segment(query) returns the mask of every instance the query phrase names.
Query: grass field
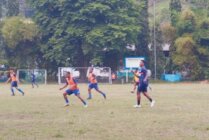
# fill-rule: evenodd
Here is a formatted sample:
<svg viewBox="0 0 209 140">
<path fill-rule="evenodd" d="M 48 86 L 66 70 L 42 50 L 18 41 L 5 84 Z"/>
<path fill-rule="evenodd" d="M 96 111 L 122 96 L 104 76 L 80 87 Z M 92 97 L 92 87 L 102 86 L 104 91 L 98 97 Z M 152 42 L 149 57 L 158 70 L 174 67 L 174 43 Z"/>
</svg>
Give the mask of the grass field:
<svg viewBox="0 0 209 140">
<path fill-rule="evenodd" d="M 71 104 L 69 107 L 63 107 L 64 101 L 58 85 L 52 85 L 42 86 L 37 89 L 33 89 L 28 85 L 20 85 L 26 91 L 26 96 L 22 97 L 18 92 L 14 97 L 10 96 L 9 85 L 0 85 L 0 140 L 78 140 L 204 140 L 209 139 L 209 84 L 153 84 L 152 86 L 153 90 L 150 92 L 156 101 L 154 108 L 150 108 L 149 103 L 144 97 L 142 101 L 142 108 L 138 109 L 132 108 L 135 103 L 135 95 L 130 93 L 131 85 L 101 85 L 100 88 L 108 94 L 106 102 L 99 94 L 93 93 L 93 100 L 88 102 L 89 106 L 88 108 L 84 108 L 78 99 L 73 96 L 69 97 Z M 80 85 L 81 92 L 83 97 L 87 97 L 86 85 Z"/>
</svg>

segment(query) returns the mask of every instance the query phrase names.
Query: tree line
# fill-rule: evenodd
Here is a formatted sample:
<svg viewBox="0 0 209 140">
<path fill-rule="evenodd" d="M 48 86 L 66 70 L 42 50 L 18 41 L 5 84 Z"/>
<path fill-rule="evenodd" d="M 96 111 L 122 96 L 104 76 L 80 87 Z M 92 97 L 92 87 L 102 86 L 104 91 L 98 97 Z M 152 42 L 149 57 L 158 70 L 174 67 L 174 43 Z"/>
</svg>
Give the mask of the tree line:
<svg viewBox="0 0 209 140">
<path fill-rule="evenodd" d="M 12 0 L 17 1 L 9 5 L 10 0 L 5 0 L 0 2 L 0 16 L 2 19 L 0 23 L 0 64 L 6 64 L 20 68 L 46 68 L 51 75 L 56 75 L 57 67 L 65 66 L 84 67 L 92 65 L 101 66 L 106 66 L 111 67 L 114 72 L 123 66 L 123 58 L 129 56 L 145 56 L 149 68 L 153 69 L 153 45 L 149 48 L 149 44 L 153 44 L 153 31 L 152 25 L 149 20 L 150 14 L 147 0 L 128 0 L 124 1 L 118 0 L 61 0 L 57 1 L 43 0 L 28 0 L 27 3 L 34 11 L 34 16 L 29 19 L 18 15 L 18 5 L 18 0 Z M 209 74 L 208 65 L 209 52 L 208 45 L 209 32 L 208 29 L 209 23 L 208 14 L 203 11 L 209 7 L 199 8 L 193 8 L 183 9 L 180 0 L 170 0 L 169 19 L 156 23 L 158 66 L 157 70 L 160 75 L 164 71 L 171 73 L 173 71 L 186 72 L 188 78 L 194 80 L 206 78 Z M 168 42 L 171 46 L 169 59 L 163 55 L 162 45 Z M 128 46 L 136 46 L 133 50 L 128 48 Z M 193 1 L 188 3 L 195 5 Z M 5 9 L 10 9 L 5 13 Z M 6 15 L 6 19 L 1 16 Z"/>
</svg>

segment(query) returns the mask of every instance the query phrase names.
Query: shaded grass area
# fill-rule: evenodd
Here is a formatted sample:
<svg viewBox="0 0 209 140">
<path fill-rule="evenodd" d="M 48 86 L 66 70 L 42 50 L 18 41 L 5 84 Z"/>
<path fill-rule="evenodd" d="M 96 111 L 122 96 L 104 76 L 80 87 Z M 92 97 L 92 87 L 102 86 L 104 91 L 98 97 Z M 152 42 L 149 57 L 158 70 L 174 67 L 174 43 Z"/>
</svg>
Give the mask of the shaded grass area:
<svg viewBox="0 0 209 140">
<path fill-rule="evenodd" d="M 69 97 L 71 106 L 64 108 L 64 101 L 58 85 L 44 85 L 37 89 L 33 89 L 28 85 L 20 86 L 26 91 L 26 96 L 22 97 L 21 94 L 16 93 L 16 97 L 10 97 L 9 85 L 0 85 L 0 140 L 26 140 L 43 140 L 47 139 L 54 140 L 60 139 L 73 140 L 91 140 L 95 139 L 106 140 L 154 140 L 197 140 L 208 139 L 209 135 L 209 112 L 208 108 L 209 104 L 209 85 L 205 84 L 153 84 L 150 93 L 156 101 L 156 105 L 154 108 L 150 108 L 149 102 L 143 97 L 142 104 L 142 108 L 136 109 L 132 107 L 135 103 L 135 95 L 130 93 L 133 85 L 101 85 L 100 88 L 108 94 L 106 102 L 99 94 L 93 92 L 93 100 L 88 102 L 89 107 L 85 109 L 76 97 L 72 96 Z M 81 95 L 85 98 L 87 98 L 87 85 L 80 85 Z"/>
</svg>

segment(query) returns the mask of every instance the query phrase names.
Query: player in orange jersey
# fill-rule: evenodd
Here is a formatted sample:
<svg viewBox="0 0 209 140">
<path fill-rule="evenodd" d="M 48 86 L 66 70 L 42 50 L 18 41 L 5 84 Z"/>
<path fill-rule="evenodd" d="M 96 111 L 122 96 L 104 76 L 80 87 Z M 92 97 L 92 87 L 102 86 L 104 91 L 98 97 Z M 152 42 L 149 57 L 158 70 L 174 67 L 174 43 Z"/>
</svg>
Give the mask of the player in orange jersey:
<svg viewBox="0 0 209 140">
<path fill-rule="evenodd" d="M 94 89 L 104 97 L 105 100 L 106 98 L 106 94 L 103 92 L 99 90 L 98 83 L 96 79 L 96 76 L 93 72 L 93 68 L 91 68 L 88 75 L 88 79 L 89 83 L 88 90 L 89 97 L 87 98 L 88 100 L 92 99 L 92 97 L 91 90 Z"/>
<path fill-rule="evenodd" d="M 17 79 L 15 71 L 12 69 L 9 71 L 9 77 L 7 81 L 7 83 L 11 82 L 11 90 L 12 94 L 10 95 L 15 96 L 14 89 L 14 88 L 17 89 L 21 94 L 22 92 L 23 97 L 24 96 L 24 92 L 19 88 L 18 87 L 18 79 Z"/>
<path fill-rule="evenodd" d="M 69 101 L 67 97 L 67 95 L 71 95 L 73 94 L 81 100 L 81 101 L 84 105 L 84 107 L 87 107 L 87 103 L 81 98 L 80 93 L 76 80 L 71 76 L 70 72 L 66 72 L 68 73 L 65 75 L 66 80 L 66 84 L 61 88 L 59 89 L 62 90 L 68 86 L 69 86 L 69 90 L 68 88 L 63 94 L 63 96 L 65 100 L 66 104 L 65 106 L 69 106 Z"/>
<path fill-rule="evenodd" d="M 133 78 L 134 83 L 134 87 L 132 91 L 130 92 L 133 93 L 134 93 L 136 89 L 136 88 L 139 84 L 139 77 L 137 76 L 135 76 L 139 74 L 139 70 L 137 68 L 134 72 L 134 80 Z"/>
</svg>

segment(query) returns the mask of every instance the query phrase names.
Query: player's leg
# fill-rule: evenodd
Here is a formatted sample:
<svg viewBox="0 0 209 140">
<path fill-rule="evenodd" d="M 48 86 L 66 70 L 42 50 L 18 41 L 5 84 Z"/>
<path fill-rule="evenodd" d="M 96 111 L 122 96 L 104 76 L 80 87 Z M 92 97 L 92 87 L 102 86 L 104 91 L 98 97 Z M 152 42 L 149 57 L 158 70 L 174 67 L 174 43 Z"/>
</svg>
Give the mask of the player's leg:
<svg viewBox="0 0 209 140">
<path fill-rule="evenodd" d="M 91 91 L 93 87 L 93 84 L 91 82 L 88 86 L 88 96 L 87 100 L 93 99 L 92 98 L 92 96 Z"/>
<path fill-rule="evenodd" d="M 84 100 L 80 95 L 80 94 L 79 90 L 75 90 L 74 93 L 80 100 L 84 105 L 84 107 L 87 107 L 87 104 Z"/>
<path fill-rule="evenodd" d="M 15 96 L 14 87 L 15 87 L 15 83 L 13 82 L 11 82 L 11 86 L 10 89 L 12 93 L 11 96 Z"/>
<path fill-rule="evenodd" d="M 106 98 L 106 94 L 100 90 L 99 89 L 98 84 L 95 84 L 94 87 L 97 92 L 101 94 L 104 98 L 105 100 Z"/>
<path fill-rule="evenodd" d="M 34 88 L 34 82 L 32 80 L 31 85 L 32 83 L 32 88 Z"/>
<path fill-rule="evenodd" d="M 34 80 L 33 84 L 36 85 L 37 89 L 39 87 L 38 82 L 37 84 L 36 80 Z"/>
<path fill-rule="evenodd" d="M 140 84 L 137 89 L 137 104 L 133 106 L 136 108 L 140 108 L 141 106 L 141 98 L 142 86 Z"/>
<path fill-rule="evenodd" d="M 66 104 L 65 105 L 65 106 L 69 106 L 69 101 L 67 95 L 72 93 L 71 92 L 70 90 L 66 90 L 63 94 L 64 99 Z"/>
<path fill-rule="evenodd" d="M 21 92 L 24 97 L 24 93 L 19 87 L 18 89 L 18 85 L 16 81 L 13 81 L 12 84 L 12 89 L 14 92 L 14 88 L 20 92 L 20 94 Z"/>
<path fill-rule="evenodd" d="M 91 89 L 89 87 L 88 90 L 88 99 L 87 97 L 88 100 L 92 99 Z"/>
<path fill-rule="evenodd" d="M 155 99 L 154 101 L 147 92 L 145 92 L 143 93 L 146 98 L 147 96 L 147 98 L 151 103 L 151 105 L 149 106 L 153 107 L 155 103 Z"/>
<path fill-rule="evenodd" d="M 35 84 L 37 87 L 38 89 L 39 86 L 37 82 L 35 82 Z"/>
<path fill-rule="evenodd" d="M 147 92 L 143 92 L 143 94 L 151 103 L 152 101 L 152 99 Z"/>
<path fill-rule="evenodd" d="M 141 106 L 141 93 L 138 89 L 137 94 L 137 104 L 133 106 L 136 108 L 140 108 Z"/>
<path fill-rule="evenodd" d="M 12 93 L 11 96 L 15 96 L 14 89 L 11 85 L 11 89 L 10 87 Z"/>
<path fill-rule="evenodd" d="M 145 84 L 143 87 L 143 94 L 151 103 L 151 107 L 153 107 L 154 106 L 155 102 L 150 96 L 147 91 L 147 86 Z"/>
<path fill-rule="evenodd" d="M 17 87 L 19 86 L 15 87 L 17 91 L 18 90 L 21 94 L 22 92 L 23 97 L 24 96 L 24 92 L 19 88 Z"/>
<path fill-rule="evenodd" d="M 137 82 L 134 82 L 134 87 L 132 91 L 130 92 L 133 93 L 134 93 L 138 84 Z"/>
<path fill-rule="evenodd" d="M 14 82 L 13 83 L 13 87 L 17 88 L 15 89 L 18 90 L 21 94 L 22 92 L 23 97 L 24 96 L 24 92 L 19 88 L 18 89 L 18 85 L 16 81 Z"/>
</svg>

